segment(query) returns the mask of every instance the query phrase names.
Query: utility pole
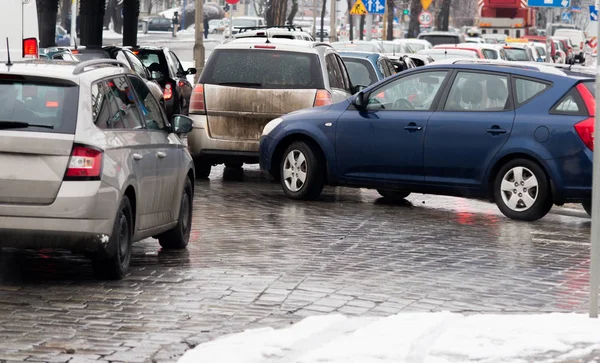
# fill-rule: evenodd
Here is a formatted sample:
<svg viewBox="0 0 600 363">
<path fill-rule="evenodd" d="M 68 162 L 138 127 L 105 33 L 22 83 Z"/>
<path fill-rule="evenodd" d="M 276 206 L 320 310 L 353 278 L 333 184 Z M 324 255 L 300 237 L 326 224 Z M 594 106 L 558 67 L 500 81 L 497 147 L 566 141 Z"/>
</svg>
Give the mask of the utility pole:
<svg viewBox="0 0 600 363">
<path fill-rule="evenodd" d="M 205 48 L 203 42 L 203 3 L 202 5 L 203 0 L 195 0 L 195 36 L 194 55 L 195 67 L 197 70 L 195 77 L 195 81 L 197 81 L 200 74 L 201 73 L 205 63 Z"/>
<path fill-rule="evenodd" d="M 317 0 L 313 0 L 313 24 L 312 33 L 313 39 L 317 40 L 316 39 L 316 26 L 317 12 L 318 2 Z"/>
<path fill-rule="evenodd" d="M 330 20 L 330 37 L 329 42 L 333 42 L 337 41 L 336 20 L 336 6 L 337 0 L 329 0 L 331 1 Z"/>
<path fill-rule="evenodd" d="M 181 14 L 181 30 L 185 30 L 185 13 L 187 5 L 187 1 L 185 0 L 183 0 L 183 2 Z"/>
<path fill-rule="evenodd" d="M 70 30 L 71 34 L 70 43 L 71 46 L 75 46 L 77 37 L 76 26 L 77 20 L 76 22 L 77 16 L 77 0 L 72 0 L 71 9 L 71 17 Z"/>
</svg>

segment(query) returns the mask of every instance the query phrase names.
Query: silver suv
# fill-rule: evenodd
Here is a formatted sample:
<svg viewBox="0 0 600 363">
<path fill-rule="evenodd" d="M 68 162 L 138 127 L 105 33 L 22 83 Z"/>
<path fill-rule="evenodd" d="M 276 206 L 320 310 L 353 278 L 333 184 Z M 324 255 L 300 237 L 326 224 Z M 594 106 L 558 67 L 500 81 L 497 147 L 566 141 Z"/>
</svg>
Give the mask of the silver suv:
<svg viewBox="0 0 600 363">
<path fill-rule="evenodd" d="M 188 138 L 188 145 L 196 166 L 197 177 L 205 178 L 210 174 L 211 166 L 224 163 L 228 166 L 239 167 L 244 163 L 257 163 L 259 156 L 259 140 L 265 125 L 271 120 L 290 112 L 310 107 L 326 105 L 344 100 L 354 93 L 345 64 L 337 52 L 330 45 L 299 40 L 248 38 L 238 39 L 216 47 L 208 61 L 191 96 L 189 113 L 194 122 L 193 129 Z"/>
<path fill-rule="evenodd" d="M 86 253 L 92 257 L 94 271 L 98 277 L 116 279 L 125 276 L 130 263 L 132 242 L 154 236 L 163 248 L 185 248 L 189 240 L 192 210 L 194 170 L 191 156 L 177 135 L 191 131 L 192 121 L 185 116 L 175 115 L 172 126 L 143 80 L 133 73 L 120 60 L 91 60 L 78 64 L 37 61 L 0 65 L 0 213 L 0 247 L 35 248 L 64 248 Z"/>
</svg>

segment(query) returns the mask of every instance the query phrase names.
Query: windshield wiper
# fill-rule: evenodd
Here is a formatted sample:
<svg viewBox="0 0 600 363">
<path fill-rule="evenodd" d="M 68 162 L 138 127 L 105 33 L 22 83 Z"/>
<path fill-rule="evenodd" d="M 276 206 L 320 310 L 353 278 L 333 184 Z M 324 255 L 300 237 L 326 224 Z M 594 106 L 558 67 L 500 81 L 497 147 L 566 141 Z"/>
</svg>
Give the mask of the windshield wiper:
<svg viewBox="0 0 600 363">
<path fill-rule="evenodd" d="M 0 129 L 22 128 L 35 127 L 51 129 L 54 129 L 54 126 L 52 125 L 34 124 L 25 122 L 17 121 L 0 121 Z"/>
<path fill-rule="evenodd" d="M 218 83 L 218 85 L 231 86 L 236 86 L 255 87 L 261 87 L 262 85 L 262 83 L 258 83 L 242 82 L 220 82 L 222 83 Z"/>
</svg>

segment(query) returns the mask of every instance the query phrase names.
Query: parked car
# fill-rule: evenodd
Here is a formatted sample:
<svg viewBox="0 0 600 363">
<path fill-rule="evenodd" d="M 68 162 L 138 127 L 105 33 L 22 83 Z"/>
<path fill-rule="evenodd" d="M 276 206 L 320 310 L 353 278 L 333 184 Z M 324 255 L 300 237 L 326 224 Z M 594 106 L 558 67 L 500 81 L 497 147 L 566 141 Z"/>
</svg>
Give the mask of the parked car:
<svg viewBox="0 0 600 363">
<path fill-rule="evenodd" d="M 531 67 L 505 62 L 499 64 L 433 64 L 404 72 L 374 84 L 349 99 L 328 106 L 300 111 L 277 118 L 266 125 L 260 143 L 260 164 L 262 169 L 280 181 L 284 194 L 293 199 L 316 199 L 325 185 L 374 188 L 386 199 L 399 200 L 414 192 L 491 199 L 507 217 L 518 220 L 537 220 L 547 214 L 553 204 L 580 203 L 589 206 L 591 196 L 594 114 L 595 104 L 593 79 L 571 77 L 556 69 L 536 63 Z"/>
<path fill-rule="evenodd" d="M 482 37 L 486 43 L 491 43 L 495 42 L 498 43 L 502 43 L 502 44 L 506 42 L 507 35 L 505 34 L 491 33 L 485 33 L 481 35 L 483 36 Z"/>
<path fill-rule="evenodd" d="M 569 39 L 569 44 L 572 48 L 574 55 L 575 60 L 581 63 L 585 63 L 585 54 L 586 38 L 585 34 L 582 30 L 574 29 L 558 29 L 555 33 L 555 37 L 560 38 L 565 38 Z"/>
<path fill-rule="evenodd" d="M 186 76 L 196 74 L 196 68 L 184 69 L 176 54 L 166 47 L 158 47 L 145 46 L 131 48 L 132 52 L 138 57 L 151 73 L 152 79 L 156 80 L 163 90 L 163 97 L 165 104 L 165 109 L 168 119 L 175 114 L 182 114 L 187 115 L 189 111 L 189 103 L 193 87 Z"/>
<path fill-rule="evenodd" d="M 148 28 L 146 29 L 149 31 L 156 31 L 173 32 L 173 24 L 172 19 L 167 18 L 158 16 L 159 17 L 149 17 L 141 20 L 138 24 L 138 29 L 142 31 L 144 22 L 147 23 Z"/>
<path fill-rule="evenodd" d="M 388 57 L 392 63 L 395 69 L 396 73 L 401 72 L 405 70 L 415 68 L 429 63 L 426 57 L 422 57 L 415 54 L 402 54 L 404 55 L 388 56 Z"/>
<path fill-rule="evenodd" d="M 367 41 L 363 41 L 357 40 L 359 41 L 346 41 L 334 42 L 330 45 L 335 49 L 339 51 L 347 51 L 366 52 L 381 53 L 385 53 L 385 49 L 381 43 L 377 42 Z"/>
<path fill-rule="evenodd" d="M 537 52 L 537 50 L 535 46 L 529 43 L 514 43 L 510 42 L 503 46 L 509 60 L 516 61 L 543 62 L 543 60 Z"/>
<path fill-rule="evenodd" d="M 309 41 L 315 41 L 310 34 L 298 28 L 291 26 L 288 27 L 267 27 L 247 28 L 243 28 L 236 34 L 234 36 L 235 39 L 246 38 L 269 38 L 292 39 L 302 40 Z"/>
<path fill-rule="evenodd" d="M 75 62 L 80 61 L 76 54 L 73 54 L 70 48 L 60 47 L 53 47 L 49 48 L 40 48 L 39 53 L 39 59 L 57 60 L 61 60 Z"/>
<path fill-rule="evenodd" d="M 419 34 L 418 39 L 428 40 L 433 46 L 443 44 L 455 44 L 464 43 L 465 39 L 464 35 L 458 33 L 448 32 L 433 31 L 431 32 L 423 33 Z"/>
<path fill-rule="evenodd" d="M 222 20 L 220 19 L 213 19 L 208 21 L 208 29 L 209 33 L 214 34 L 218 34 L 219 32 L 219 24 L 220 24 Z"/>
<path fill-rule="evenodd" d="M 95 274 L 100 278 L 118 279 L 125 275 L 129 267 L 133 242 L 155 236 L 163 248 L 185 248 L 190 238 L 194 183 L 194 170 L 191 156 L 176 134 L 188 133 L 192 127 L 192 120 L 184 116 L 176 116 L 170 124 L 143 80 L 128 69 L 127 65 L 117 60 L 99 59 L 76 64 L 61 62 L 15 62 L 13 66 L 0 65 L 0 74 L 9 75 L 16 78 L 5 78 L 0 86 L 0 156 L 3 167 L 0 172 L 0 246 L 24 248 L 64 248 L 85 253 L 91 257 Z"/>
<path fill-rule="evenodd" d="M 354 93 L 346 67 L 338 53 L 329 45 L 298 40 L 270 39 L 268 43 L 258 37 L 234 40 L 216 47 L 208 60 L 191 97 L 190 115 L 194 122 L 194 129 L 188 138 L 188 145 L 195 162 L 198 177 L 206 178 L 210 173 L 211 166 L 223 163 L 229 167 L 238 167 L 245 163 L 257 163 L 259 140 L 262 131 L 267 122 L 286 113 L 305 108 L 330 104 L 347 98 Z"/>
<path fill-rule="evenodd" d="M 571 44 L 570 43 L 570 39 L 566 37 L 552 37 L 552 39 L 557 41 L 561 52 L 565 54 L 565 59 L 564 63 L 570 64 L 574 64 L 575 60 L 575 56 L 573 53 L 573 49 Z"/>
<path fill-rule="evenodd" d="M 259 17 L 254 17 L 245 16 L 241 17 L 233 17 L 232 20 L 232 25 L 231 23 L 233 34 L 230 34 L 229 26 L 225 27 L 223 34 L 225 38 L 230 38 L 239 32 L 240 28 L 265 26 L 266 25 L 263 18 Z"/>
<path fill-rule="evenodd" d="M 114 59 L 122 61 L 129 66 L 131 70 L 144 80 L 154 96 L 162 107 L 165 108 L 166 104 L 163 94 L 163 89 L 156 80 L 152 78 L 150 71 L 146 68 L 142 62 L 130 49 L 116 46 L 106 46 L 101 48 L 93 48 L 81 47 L 77 49 L 77 58 L 82 61 L 97 59 Z"/>
<path fill-rule="evenodd" d="M 354 86 L 360 86 L 364 89 L 374 83 L 391 76 L 396 73 L 395 67 L 389 58 L 384 55 L 378 53 L 358 52 L 340 52 L 339 54 L 343 60 L 350 77 L 351 84 Z"/>
<path fill-rule="evenodd" d="M 478 44 L 467 43 L 463 43 L 462 42 L 463 46 L 444 44 L 434 46 L 431 50 L 438 50 L 449 51 L 460 50 L 473 53 L 476 58 L 486 58 L 481 48 L 476 45 Z"/>
</svg>

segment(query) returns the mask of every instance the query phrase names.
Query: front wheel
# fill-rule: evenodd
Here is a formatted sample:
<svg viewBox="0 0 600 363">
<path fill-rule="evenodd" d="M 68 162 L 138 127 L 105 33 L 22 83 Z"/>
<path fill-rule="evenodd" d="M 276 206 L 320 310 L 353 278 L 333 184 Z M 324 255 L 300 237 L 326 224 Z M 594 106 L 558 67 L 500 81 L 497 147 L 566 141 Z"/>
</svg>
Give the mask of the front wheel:
<svg viewBox="0 0 600 363">
<path fill-rule="evenodd" d="M 193 190 L 191 181 L 187 177 L 185 183 L 181 199 L 180 208 L 177 225 L 172 229 L 161 234 L 157 237 L 161 246 L 165 249 L 183 249 L 187 247 L 189 241 L 191 229 L 192 219 Z"/>
<path fill-rule="evenodd" d="M 291 144 L 284 152 L 280 167 L 281 184 L 284 192 L 289 198 L 300 200 L 312 200 L 317 198 L 320 194 L 324 186 L 325 178 L 323 170 L 324 165 L 317 153 L 312 147 L 304 142 L 299 141 Z"/>
<path fill-rule="evenodd" d="M 92 257 L 92 264 L 95 276 L 101 279 L 110 279 L 114 280 L 123 278 L 128 271 L 131 258 L 133 228 L 132 217 L 132 210 L 130 202 L 127 196 L 124 196 L 116 215 L 112 233 L 108 241 L 107 252 L 100 252 Z"/>
<path fill-rule="evenodd" d="M 511 219 L 525 221 L 535 221 L 545 216 L 550 210 L 553 205 L 549 185 L 549 180 L 541 167 L 533 161 L 526 159 L 516 159 L 508 162 L 500 169 L 496 176 L 494 184 L 494 198 L 497 205 L 503 214 Z"/>
</svg>

